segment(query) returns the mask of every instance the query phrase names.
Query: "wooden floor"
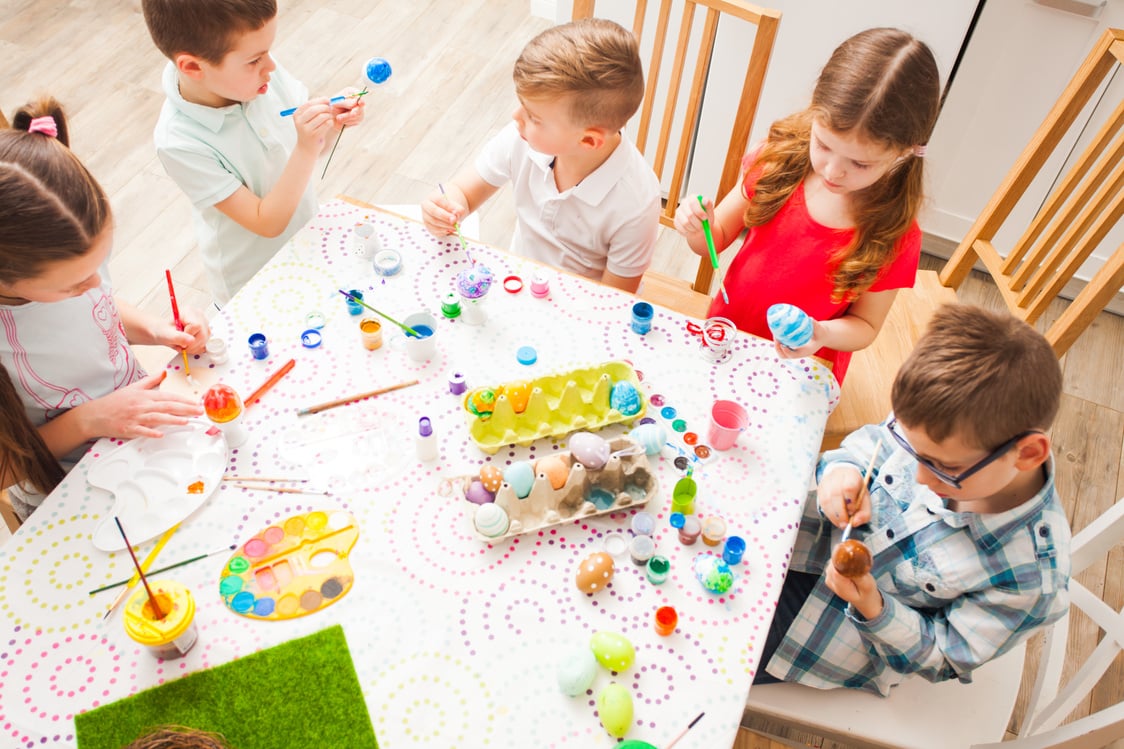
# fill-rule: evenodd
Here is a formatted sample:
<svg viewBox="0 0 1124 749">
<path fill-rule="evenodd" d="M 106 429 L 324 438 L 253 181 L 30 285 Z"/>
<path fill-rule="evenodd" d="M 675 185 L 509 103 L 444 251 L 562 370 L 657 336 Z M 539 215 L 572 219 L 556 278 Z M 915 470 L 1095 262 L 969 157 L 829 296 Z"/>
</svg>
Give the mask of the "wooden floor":
<svg viewBox="0 0 1124 749">
<path fill-rule="evenodd" d="M 395 69 L 391 79 L 367 97 L 367 122 L 346 132 L 320 191 L 322 200 L 342 193 L 376 204 L 415 203 L 473 158 L 484 140 L 507 121 L 515 104 L 510 67 L 523 44 L 550 22 L 529 16 L 525 0 L 281 0 L 276 57 L 316 95 L 327 95 L 346 85 L 362 85 L 362 65 L 370 56 L 385 56 Z M 150 43 L 136 0 L 48 0 L 3 0 L 0 4 L 0 69 L 4 70 L 0 107 L 8 116 L 19 103 L 41 92 L 56 95 L 70 111 L 73 148 L 110 193 L 115 211 L 116 233 L 110 272 L 122 298 L 155 313 L 170 314 L 162 270 L 172 268 L 180 301 L 203 307 L 209 301 L 191 227 L 189 204 L 154 158 L 151 135 L 163 98 L 159 87 L 162 58 Z M 1053 432 L 1058 468 L 1058 486 L 1076 531 L 1124 493 L 1124 388 L 1119 383 L 1124 364 L 1124 320 L 1104 313 L 1065 357 L 1065 399 Z M 513 218 L 510 196 L 505 189 L 481 211 L 481 239 L 503 248 L 511 237 Z M 1119 607 L 1124 597 L 1124 553 L 1118 551 L 1110 564 L 1088 572 L 1085 582 Z M 692 279 L 696 257 L 662 241 L 655 269 Z M 822 745 L 812 737 L 790 735 L 791 744 L 766 740 L 742 730 L 736 749 L 779 749 L 784 746 Z M 1116 702 L 1124 692 L 1124 666 L 1117 662 L 1094 697 L 1098 703 Z M 996 307 L 1001 305 L 989 282 L 973 277 L 960 292 L 961 299 Z M 1093 643 L 1080 641 L 1080 627 L 1076 647 L 1089 650 Z"/>
</svg>

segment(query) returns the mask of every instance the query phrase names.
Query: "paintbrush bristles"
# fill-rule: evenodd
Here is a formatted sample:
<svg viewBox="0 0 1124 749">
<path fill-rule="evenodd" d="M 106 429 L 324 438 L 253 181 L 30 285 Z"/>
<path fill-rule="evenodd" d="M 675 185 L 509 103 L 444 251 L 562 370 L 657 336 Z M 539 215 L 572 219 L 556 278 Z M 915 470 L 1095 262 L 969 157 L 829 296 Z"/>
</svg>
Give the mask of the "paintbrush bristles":
<svg viewBox="0 0 1124 749">
<path fill-rule="evenodd" d="M 144 586 L 154 613 L 157 620 L 163 620 L 166 615 L 160 607 L 158 602 L 149 585 L 148 581 L 127 537 L 122 525 L 118 517 L 114 516 L 115 522 L 124 541 L 127 550 L 132 560 L 141 581 Z"/>
</svg>

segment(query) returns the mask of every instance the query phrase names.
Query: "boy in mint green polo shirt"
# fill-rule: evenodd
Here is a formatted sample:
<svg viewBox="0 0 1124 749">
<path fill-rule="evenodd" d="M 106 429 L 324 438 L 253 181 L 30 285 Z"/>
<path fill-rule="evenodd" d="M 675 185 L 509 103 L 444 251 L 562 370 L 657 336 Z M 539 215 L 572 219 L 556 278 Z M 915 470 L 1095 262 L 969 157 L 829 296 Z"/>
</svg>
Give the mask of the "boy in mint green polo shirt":
<svg viewBox="0 0 1124 749">
<path fill-rule="evenodd" d="M 142 0 L 144 17 L 154 43 L 170 60 L 162 76 L 166 98 L 154 134 L 158 156 L 168 174 L 188 196 L 194 208 L 196 230 L 208 283 L 216 305 L 223 306 L 316 211 L 317 204 L 311 178 L 318 159 L 341 127 L 358 124 L 365 114 L 361 98 L 348 98 L 331 105 L 326 97 L 307 101 L 308 90 L 275 62 L 269 53 L 277 32 L 276 0 Z M 292 117 L 281 117 L 280 111 L 296 107 Z"/>
</svg>

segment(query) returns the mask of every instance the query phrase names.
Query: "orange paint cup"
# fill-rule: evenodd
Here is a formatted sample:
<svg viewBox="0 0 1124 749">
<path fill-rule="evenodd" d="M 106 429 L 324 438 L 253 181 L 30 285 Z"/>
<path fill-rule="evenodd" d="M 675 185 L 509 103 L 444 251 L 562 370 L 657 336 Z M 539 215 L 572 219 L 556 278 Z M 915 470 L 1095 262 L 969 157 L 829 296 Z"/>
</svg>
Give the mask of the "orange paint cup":
<svg viewBox="0 0 1124 749">
<path fill-rule="evenodd" d="M 654 620 L 654 627 L 657 633 L 662 636 L 668 636 L 674 633 L 678 622 L 677 612 L 672 606 L 664 606 L 656 609 Z"/>
</svg>

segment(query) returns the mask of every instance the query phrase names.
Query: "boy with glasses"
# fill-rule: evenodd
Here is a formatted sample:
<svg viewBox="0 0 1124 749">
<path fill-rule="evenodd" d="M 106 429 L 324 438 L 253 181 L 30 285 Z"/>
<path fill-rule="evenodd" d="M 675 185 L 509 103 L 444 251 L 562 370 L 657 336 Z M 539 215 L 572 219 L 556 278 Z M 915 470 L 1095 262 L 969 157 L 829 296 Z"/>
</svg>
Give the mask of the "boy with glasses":
<svg viewBox="0 0 1124 749">
<path fill-rule="evenodd" d="M 887 695 L 891 686 L 914 674 L 935 682 L 954 678 L 967 682 L 975 668 L 1017 646 L 1035 629 L 1058 619 L 1067 609 L 1070 529 L 1056 493 L 1049 429 L 1059 407 L 1062 376 L 1053 348 L 1033 328 L 1009 315 L 964 305 L 947 305 L 936 313 L 926 333 L 897 375 L 892 390 L 893 415 L 883 424 L 864 427 L 846 438 L 840 449 L 823 454 L 817 474 L 819 488 L 806 507 L 789 569 L 755 682 L 792 681 L 820 688 L 851 687 Z M 847 526 L 873 553 L 873 569 L 857 578 L 844 577 L 829 561 Z"/>
</svg>

